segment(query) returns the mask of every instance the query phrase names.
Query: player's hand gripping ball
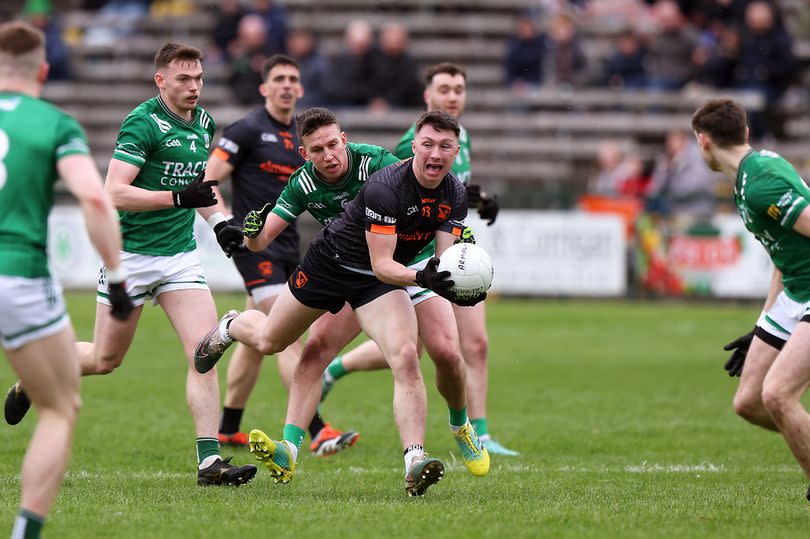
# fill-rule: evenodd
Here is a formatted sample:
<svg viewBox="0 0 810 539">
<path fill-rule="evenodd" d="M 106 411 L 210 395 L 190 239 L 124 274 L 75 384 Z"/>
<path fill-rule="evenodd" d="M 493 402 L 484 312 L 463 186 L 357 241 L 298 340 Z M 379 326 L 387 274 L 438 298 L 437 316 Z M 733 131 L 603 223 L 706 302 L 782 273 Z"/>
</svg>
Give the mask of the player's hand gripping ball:
<svg viewBox="0 0 810 539">
<path fill-rule="evenodd" d="M 471 300 L 476 303 L 485 297 L 485 294 L 491 285 L 494 272 L 491 258 L 483 248 L 473 243 L 457 243 L 446 249 L 441 256 L 438 271 L 450 271 L 450 278 L 454 283 L 451 289 L 458 300 Z"/>
</svg>

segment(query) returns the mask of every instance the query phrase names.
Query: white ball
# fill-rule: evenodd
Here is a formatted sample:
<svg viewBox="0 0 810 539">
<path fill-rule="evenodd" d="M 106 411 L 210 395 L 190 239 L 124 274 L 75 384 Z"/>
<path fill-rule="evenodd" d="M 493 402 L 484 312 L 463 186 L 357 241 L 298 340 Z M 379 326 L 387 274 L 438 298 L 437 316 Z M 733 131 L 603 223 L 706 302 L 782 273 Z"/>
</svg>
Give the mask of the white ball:
<svg viewBox="0 0 810 539">
<path fill-rule="evenodd" d="M 438 271 L 450 271 L 450 277 L 454 282 L 452 289 L 457 299 L 465 299 L 480 295 L 491 287 L 494 272 L 491 259 L 487 252 L 478 245 L 470 243 L 456 243 L 442 253 L 438 267 Z"/>
</svg>

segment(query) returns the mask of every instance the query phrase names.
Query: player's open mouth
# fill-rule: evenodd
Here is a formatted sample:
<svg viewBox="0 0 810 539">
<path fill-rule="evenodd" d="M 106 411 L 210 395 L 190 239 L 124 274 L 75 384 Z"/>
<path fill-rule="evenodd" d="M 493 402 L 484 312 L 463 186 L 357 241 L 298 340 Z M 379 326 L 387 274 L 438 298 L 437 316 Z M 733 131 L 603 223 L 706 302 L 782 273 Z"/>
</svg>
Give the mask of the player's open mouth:
<svg viewBox="0 0 810 539">
<path fill-rule="evenodd" d="M 440 165 L 434 164 L 426 164 L 425 167 L 426 171 L 432 174 L 436 174 L 440 173 L 443 169 L 444 168 Z"/>
</svg>

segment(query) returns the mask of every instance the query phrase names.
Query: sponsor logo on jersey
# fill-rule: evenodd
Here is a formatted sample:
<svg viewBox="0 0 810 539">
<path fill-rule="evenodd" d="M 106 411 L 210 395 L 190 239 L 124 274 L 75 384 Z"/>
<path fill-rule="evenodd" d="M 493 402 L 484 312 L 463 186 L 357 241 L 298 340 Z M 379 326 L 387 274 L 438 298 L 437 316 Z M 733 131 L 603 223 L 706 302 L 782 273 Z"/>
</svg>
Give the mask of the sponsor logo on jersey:
<svg viewBox="0 0 810 539">
<path fill-rule="evenodd" d="M 416 206 L 412 206 L 406 209 L 406 215 L 411 215 L 417 212 L 420 209 Z"/>
<path fill-rule="evenodd" d="M 181 143 L 179 139 L 172 139 L 165 142 L 165 146 L 168 147 L 180 147 Z"/>
<path fill-rule="evenodd" d="M 450 215 L 451 211 L 451 207 L 446 204 L 439 204 L 438 207 L 438 217 L 437 215 L 439 221 L 444 221 L 448 219 Z"/>
<path fill-rule="evenodd" d="M 164 167 L 163 176 L 160 181 L 161 185 L 173 187 L 174 186 L 185 186 L 191 183 L 201 171 L 205 169 L 206 161 L 186 162 L 179 162 L 163 161 Z"/>
<path fill-rule="evenodd" d="M 219 147 L 223 148 L 223 149 L 232 154 L 235 154 L 239 152 L 239 145 L 233 141 L 225 137 L 221 137 L 218 143 Z"/>
<path fill-rule="evenodd" d="M 200 138 L 195 134 L 190 134 L 186 136 L 187 141 L 188 140 L 197 140 Z"/>
<path fill-rule="evenodd" d="M 278 141 L 278 137 L 273 133 L 262 133 L 260 137 L 262 142 L 270 142 L 277 143 Z"/>
<path fill-rule="evenodd" d="M 434 231 L 417 231 L 412 233 L 406 234 L 398 234 L 397 236 L 399 240 L 406 241 L 422 241 L 432 239 L 434 235 Z"/>
<path fill-rule="evenodd" d="M 396 224 L 397 221 L 396 218 L 387 216 L 383 216 L 382 218 L 383 222 L 390 224 Z"/>
<path fill-rule="evenodd" d="M 332 199 L 333 200 L 338 201 L 336 200 L 341 200 L 349 196 L 349 193 L 347 192 L 343 192 L 333 196 Z"/>
<path fill-rule="evenodd" d="M 154 112 L 150 116 L 156 124 L 162 133 L 166 133 L 170 131 L 173 126 L 168 122 L 159 118 Z"/>
<path fill-rule="evenodd" d="M 768 207 L 767 212 L 768 216 L 775 220 L 779 219 L 781 215 L 781 210 L 777 206 L 772 204 Z"/>
<path fill-rule="evenodd" d="M 365 215 L 371 219 L 378 220 L 382 220 L 382 216 L 371 209 L 367 207 L 365 209 Z"/>
<path fill-rule="evenodd" d="M 272 162 L 268 160 L 259 165 L 262 170 L 270 174 L 276 175 L 278 180 L 282 181 L 283 183 L 287 183 L 291 174 L 298 168 L 291 166 Z"/>
</svg>

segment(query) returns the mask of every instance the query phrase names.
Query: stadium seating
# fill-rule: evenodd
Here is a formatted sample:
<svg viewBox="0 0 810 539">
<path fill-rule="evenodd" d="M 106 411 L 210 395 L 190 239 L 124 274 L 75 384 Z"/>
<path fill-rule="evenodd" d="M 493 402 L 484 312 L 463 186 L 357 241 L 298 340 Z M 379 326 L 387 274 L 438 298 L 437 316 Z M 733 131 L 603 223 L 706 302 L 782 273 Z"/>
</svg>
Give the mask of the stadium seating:
<svg viewBox="0 0 810 539">
<path fill-rule="evenodd" d="M 704 91 L 655 93 L 594 88 L 576 90 L 542 88 L 517 97 L 503 86 L 500 62 L 507 37 L 513 32 L 514 16 L 527 6 L 523 0 L 412 0 L 406 3 L 390 0 L 284 0 L 292 27 L 305 26 L 317 32 L 326 54 L 338 50 L 346 23 L 355 18 L 367 19 L 374 27 L 394 18 L 412 32 L 411 51 L 422 67 L 444 60 L 458 61 L 468 69 L 470 91 L 463 123 L 472 134 L 474 153 L 473 169 L 476 180 L 501 194 L 507 206 L 566 207 L 582 192 L 595 163 L 595 151 L 600 141 L 609 136 L 637 147 L 645 159 L 659 152 L 666 132 L 676 128 L 688 128 L 691 112 L 713 92 Z M 185 17 L 149 17 L 137 24 L 135 35 L 105 44 L 85 44 L 79 39 L 73 46 L 76 82 L 49 83 L 44 96 L 76 115 L 85 126 L 101 169 L 105 170 L 120 120 L 136 104 L 154 94 L 151 59 L 158 44 L 171 38 L 205 48 L 216 16 L 211 2 L 197 0 L 197 11 Z M 361 110 L 341 110 L 338 116 L 352 140 L 377 143 L 391 147 L 419 111 L 401 110 L 380 115 Z M 786 139 L 772 146 L 807 172 L 810 168 L 810 158 L 805 157 L 810 134 L 807 102 L 795 99 L 784 109 Z M 221 127 L 242 116 L 247 108 L 234 105 L 225 82 L 227 67 L 211 62 L 206 64 L 206 83 L 202 103 Z M 618 29 L 609 19 L 581 25 L 586 53 L 594 64 L 608 51 L 608 38 Z M 63 17 L 64 26 L 81 31 L 97 23 L 95 14 L 70 9 Z M 762 101 L 754 94 L 733 94 L 751 109 L 762 108 Z M 810 42 L 797 41 L 796 52 L 806 62 L 810 57 Z M 785 10 L 801 9 L 800 0 L 782 2 Z M 810 79 L 810 70 L 805 68 L 805 78 Z"/>
</svg>

